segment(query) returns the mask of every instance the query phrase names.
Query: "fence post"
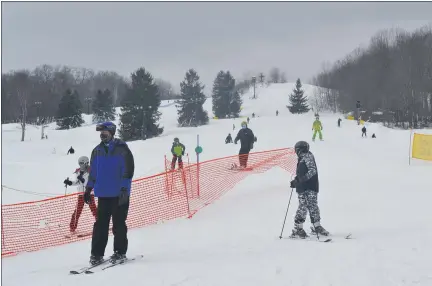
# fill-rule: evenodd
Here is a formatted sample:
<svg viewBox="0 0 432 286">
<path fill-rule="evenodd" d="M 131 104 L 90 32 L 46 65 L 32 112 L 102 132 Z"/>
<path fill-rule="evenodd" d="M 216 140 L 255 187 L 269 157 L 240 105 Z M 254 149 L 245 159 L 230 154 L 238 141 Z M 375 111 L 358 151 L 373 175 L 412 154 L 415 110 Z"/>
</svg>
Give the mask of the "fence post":
<svg viewBox="0 0 432 286">
<path fill-rule="evenodd" d="M 199 199 L 200 195 L 200 179 L 199 181 L 200 174 L 199 165 L 200 167 L 199 162 L 199 152 L 196 152 L 197 158 L 197 175 L 196 173 L 197 179 L 197 196 Z M 199 144 L 199 134 L 197 134 L 197 149 L 200 145 Z"/>
<path fill-rule="evenodd" d="M 2 238 L 1 236 L 2 243 L 1 241 L 2 249 L 3 251 L 5 248 L 5 241 L 4 232 L 3 217 L 3 213 L 1 216 L 1 234 Z"/>
<path fill-rule="evenodd" d="M 409 166 L 411 161 L 411 156 L 412 140 L 412 135 L 413 129 L 411 129 L 410 132 L 410 137 L 409 135 L 410 140 L 409 145 L 409 157 L 408 155 L 409 159 Z"/>
<path fill-rule="evenodd" d="M 167 169 L 167 158 L 165 154 L 164 157 L 165 173 L 165 177 L 166 193 L 169 200 L 171 197 L 170 187 L 169 182 L 168 172 L 170 172 Z"/>
</svg>

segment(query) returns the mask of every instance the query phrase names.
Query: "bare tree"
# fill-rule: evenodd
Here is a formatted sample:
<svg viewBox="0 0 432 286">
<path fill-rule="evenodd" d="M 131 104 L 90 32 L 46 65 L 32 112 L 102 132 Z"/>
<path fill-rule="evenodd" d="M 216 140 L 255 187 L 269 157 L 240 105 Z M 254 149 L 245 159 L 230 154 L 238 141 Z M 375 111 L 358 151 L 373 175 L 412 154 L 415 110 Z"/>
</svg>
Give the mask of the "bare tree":
<svg viewBox="0 0 432 286">
<path fill-rule="evenodd" d="M 287 83 L 286 73 L 284 72 L 282 72 L 280 76 L 280 82 L 283 83 Z"/>
<path fill-rule="evenodd" d="M 380 120 L 391 126 L 410 127 L 418 128 L 430 125 L 432 121 L 431 103 L 432 97 L 432 31 L 431 26 L 426 26 L 411 33 L 406 32 L 399 29 L 393 29 L 380 31 L 371 38 L 369 46 L 364 49 L 358 48 L 341 60 L 334 63 L 331 67 L 325 65 L 313 80 L 314 84 L 321 87 L 319 94 L 315 95 L 315 105 L 335 111 L 339 109 L 344 112 L 354 111 L 357 100 L 361 102 L 362 118 L 374 120 L 374 114 L 383 114 L 375 120 Z"/>
<path fill-rule="evenodd" d="M 275 67 L 271 69 L 269 75 L 270 79 L 272 83 L 279 83 L 280 81 L 280 77 L 281 77 L 279 68 Z"/>
</svg>

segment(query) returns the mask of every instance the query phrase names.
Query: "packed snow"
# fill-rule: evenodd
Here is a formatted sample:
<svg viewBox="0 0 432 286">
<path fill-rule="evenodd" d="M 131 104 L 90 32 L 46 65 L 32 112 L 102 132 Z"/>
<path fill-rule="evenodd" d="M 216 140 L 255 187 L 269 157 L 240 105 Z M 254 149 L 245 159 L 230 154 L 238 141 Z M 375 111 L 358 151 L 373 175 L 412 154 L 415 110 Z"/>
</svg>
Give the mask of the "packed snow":
<svg viewBox="0 0 432 286">
<path fill-rule="evenodd" d="M 331 243 L 291 240 L 279 237 L 291 189 L 289 188 L 290 174 L 280 169 L 273 169 L 265 173 L 249 176 L 219 200 L 201 210 L 191 219 L 181 219 L 140 229 L 129 230 L 129 256 L 144 254 L 144 259 L 92 275 L 69 276 L 69 270 L 86 265 L 90 254 L 90 240 L 19 255 L 2 259 L 2 281 L 4 285 L 63 286 L 88 285 L 150 285 L 213 286 L 264 285 L 357 286 L 432 285 L 432 209 L 430 205 L 432 194 L 430 183 L 432 164 L 409 159 L 410 131 L 392 130 L 377 124 L 367 124 L 368 138 L 361 138 L 361 127 L 339 114 L 319 114 L 323 125 L 324 141 L 311 142 L 313 114 L 291 115 L 286 107 L 293 83 L 272 85 L 257 89 L 258 99 L 252 99 L 252 90 L 243 96 L 244 101 L 242 115 L 251 119 L 249 126 L 259 139 L 253 151 L 260 151 L 293 146 L 299 140 L 309 141 L 319 169 L 320 186 L 319 201 L 323 226 L 334 236 Z M 87 126 L 65 131 L 56 131 L 54 122 L 47 128 L 48 140 L 40 140 L 40 130 L 29 125 L 25 142 L 20 142 L 20 130 L 17 124 L 2 125 L 3 204 L 34 200 L 64 194 L 63 180 L 73 173 L 79 156 L 87 155 L 100 140 L 90 117 L 85 115 Z M 196 159 L 193 151 L 198 133 L 203 151 L 200 161 L 238 153 L 239 145 L 223 143 L 228 132 L 235 136 L 243 118 L 220 120 L 211 119 L 209 125 L 196 128 L 177 128 L 175 103 L 162 102 L 160 110 L 163 115 L 160 123 L 166 130 L 159 138 L 129 143 L 136 162 L 135 178 L 158 173 L 164 170 L 164 155 L 169 155 L 172 139 L 177 136 L 185 145 L 193 163 Z M 285 238 L 290 234 L 297 205 L 297 197 L 294 191 L 284 232 Z M 314 87 L 305 85 L 305 95 L 312 95 Z M 211 118 L 211 98 L 204 104 Z M 111 255 L 112 243 L 111 236 L 105 254 Z M 65 155 L 71 145 L 76 150 L 74 155 Z M 343 118 L 341 128 L 337 127 L 337 118 Z M 347 240 L 342 237 L 352 232 L 352 239 Z M 371 138 L 372 133 L 376 133 L 376 140 Z M 308 220 L 304 229 L 309 228 Z M 236 130 L 231 130 L 234 122 Z"/>
</svg>

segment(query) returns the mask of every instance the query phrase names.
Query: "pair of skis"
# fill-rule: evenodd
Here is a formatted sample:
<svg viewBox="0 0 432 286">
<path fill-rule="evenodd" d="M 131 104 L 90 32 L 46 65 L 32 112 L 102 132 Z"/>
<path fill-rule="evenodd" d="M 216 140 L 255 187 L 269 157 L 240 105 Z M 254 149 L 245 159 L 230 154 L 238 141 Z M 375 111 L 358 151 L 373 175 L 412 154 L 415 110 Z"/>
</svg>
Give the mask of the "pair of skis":
<svg viewBox="0 0 432 286">
<path fill-rule="evenodd" d="M 300 240 L 313 241 L 326 243 L 334 240 L 331 238 L 332 235 L 330 234 L 328 238 L 328 236 L 324 236 L 325 240 L 316 239 L 315 240 L 316 234 L 314 228 L 311 227 L 311 232 L 308 237 L 304 238 L 301 238 L 294 236 L 291 235 L 287 238 L 291 239 L 296 240 Z M 352 234 L 350 233 L 348 234 L 343 236 L 344 239 L 352 239 Z M 322 237 L 324 237 L 323 236 L 319 236 Z M 312 239 L 313 237 L 314 239 Z"/>
<path fill-rule="evenodd" d="M 136 257 L 130 258 L 119 259 L 114 262 L 110 262 L 110 258 L 104 259 L 101 262 L 94 265 L 87 266 L 76 270 L 70 270 L 70 274 L 74 275 L 83 274 L 92 274 L 99 271 L 102 271 L 119 265 L 123 265 L 134 261 L 143 258 L 143 255 L 137 255 Z M 95 269 L 99 269 L 96 271 L 95 270 Z"/>
</svg>

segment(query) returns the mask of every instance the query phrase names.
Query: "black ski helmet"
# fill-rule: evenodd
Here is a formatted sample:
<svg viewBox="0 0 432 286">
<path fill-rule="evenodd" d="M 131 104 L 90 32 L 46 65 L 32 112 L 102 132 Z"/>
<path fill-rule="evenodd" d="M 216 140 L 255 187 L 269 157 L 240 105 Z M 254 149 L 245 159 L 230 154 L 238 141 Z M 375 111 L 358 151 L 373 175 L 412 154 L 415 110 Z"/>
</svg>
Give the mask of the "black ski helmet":
<svg viewBox="0 0 432 286">
<path fill-rule="evenodd" d="M 305 153 L 309 151 L 309 144 L 307 142 L 303 141 L 299 141 L 295 144 L 294 148 L 297 155 L 299 155 L 301 153 Z"/>
</svg>

